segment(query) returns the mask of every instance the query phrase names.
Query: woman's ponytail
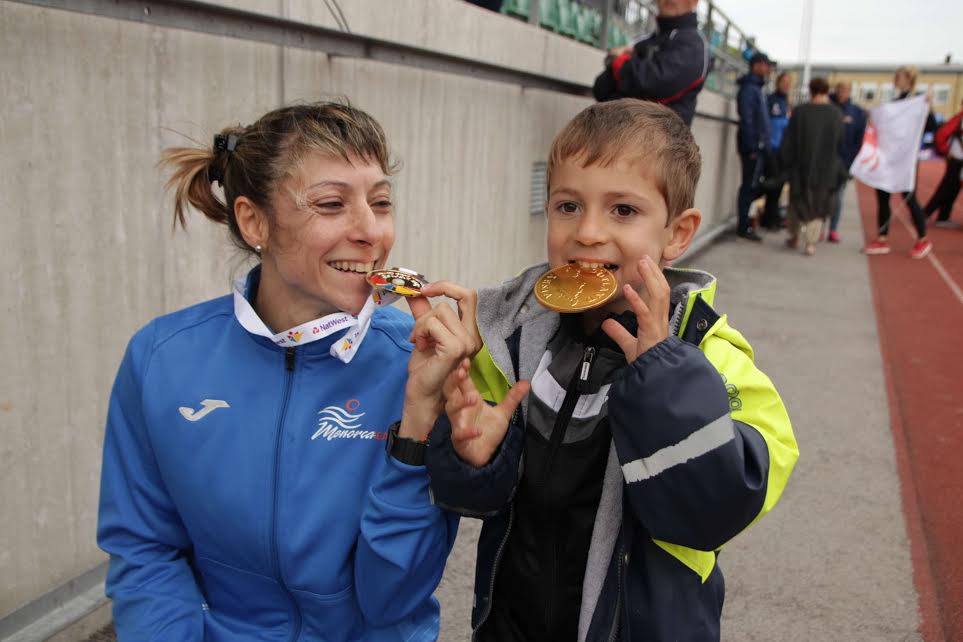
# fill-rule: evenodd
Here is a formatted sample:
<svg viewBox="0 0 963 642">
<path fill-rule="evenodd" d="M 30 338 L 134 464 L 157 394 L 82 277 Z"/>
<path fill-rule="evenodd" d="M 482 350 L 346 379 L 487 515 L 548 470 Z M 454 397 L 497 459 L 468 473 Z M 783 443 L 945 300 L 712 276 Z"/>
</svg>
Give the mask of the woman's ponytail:
<svg viewBox="0 0 963 642">
<path fill-rule="evenodd" d="M 229 171 L 230 156 L 242 130 L 229 127 L 215 137 L 215 146 L 207 149 L 181 147 L 167 149 L 162 152 L 160 166 L 171 169 L 171 174 L 166 184 L 166 189 L 174 191 L 174 225 L 179 224 L 186 229 L 186 214 L 188 206 L 192 206 L 214 222 L 230 226 L 231 213 L 227 205 L 213 192 L 213 183 L 218 182 L 223 189 L 226 175 Z"/>
</svg>

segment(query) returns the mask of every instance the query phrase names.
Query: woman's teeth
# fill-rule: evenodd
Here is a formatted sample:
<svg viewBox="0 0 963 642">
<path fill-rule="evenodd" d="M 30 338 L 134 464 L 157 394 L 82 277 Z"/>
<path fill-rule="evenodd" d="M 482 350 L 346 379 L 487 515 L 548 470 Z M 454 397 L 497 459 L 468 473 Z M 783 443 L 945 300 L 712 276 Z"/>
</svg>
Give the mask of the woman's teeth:
<svg viewBox="0 0 963 642">
<path fill-rule="evenodd" d="M 343 261 L 335 261 L 328 264 L 336 270 L 346 272 L 361 273 L 366 274 L 372 270 L 375 264 L 374 262 L 366 263 L 362 263 Z"/>
</svg>

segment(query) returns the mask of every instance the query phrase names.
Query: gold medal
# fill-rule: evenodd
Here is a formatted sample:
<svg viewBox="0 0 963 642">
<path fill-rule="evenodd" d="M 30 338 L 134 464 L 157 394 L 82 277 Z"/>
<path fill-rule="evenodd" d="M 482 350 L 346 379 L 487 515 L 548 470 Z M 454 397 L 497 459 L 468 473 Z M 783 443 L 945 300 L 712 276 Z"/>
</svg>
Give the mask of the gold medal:
<svg viewBox="0 0 963 642">
<path fill-rule="evenodd" d="M 576 313 L 602 306 L 615 296 L 617 289 L 617 282 L 614 274 L 606 268 L 587 268 L 574 264 L 567 264 L 551 270 L 540 277 L 534 287 L 534 293 L 540 304 L 551 310 L 562 313 Z"/>
<path fill-rule="evenodd" d="M 426 277 L 414 271 L 402 268 L 392 268 L 388 269 L 373 270 L 366 275 L 367 282 L 375 288 L 379 290 L 407 297 L 420 296 L 421 290 L 428 282 Z"/>
</svg>

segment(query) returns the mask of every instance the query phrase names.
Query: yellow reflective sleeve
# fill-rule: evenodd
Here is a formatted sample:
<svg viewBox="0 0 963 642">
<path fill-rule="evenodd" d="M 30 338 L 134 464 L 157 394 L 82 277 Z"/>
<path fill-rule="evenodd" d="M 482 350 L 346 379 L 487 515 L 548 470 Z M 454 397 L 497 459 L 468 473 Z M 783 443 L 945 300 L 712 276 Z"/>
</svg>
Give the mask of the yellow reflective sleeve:
<svg viewBox="0 0 963 642">
<path fill-rule="evenodd" d="M 709 551 L 703 551 L 674 544 L 655 539 L 653 539 L 653 542 L 698 575 L 703 583 L 707 581 L 716 562 L 716 553 Z"/>
<path fill-rule="evenodd" d="M 510 387 L 508 378 L 495 363 L 487 347 L 483 346 L 471 361 L 470 368 L 470 375 L 481 397 L 486 401 L 498 404 L 505 396 Z"/>
<path fill-rule="evenodd" d="M 753 426 L 766 441 L 770 457 L 766 497 L 762 510 L 754 519 L 752 524 L 774 507 L 786 486 L 799 454 L 798 447 L 785 406 L 769 378 L 754 366 L 752 348 L 742 335 L 727 324 L 727 318 L 724 314 L 704 337 L 700 348 L 724 379 L 729 397 L 731 417 L 735 420 Z M 716 554 L 711 551 L 702 551 L 654 539 L 654 543 L 698 575 L 704 584 L 716 563 Z"/>
<path fill-rule="evenodd" d="M 729 396 L 730 412 L 732 419 L 749 425 L 756 429 L 765 440 L 769 454 L 769 467 L 766 496 L 763 507 L 753 523 L 773 508 L 783 493 L 799 455 L 798 447 L 784 403 L 769 378 L 754 366 L 752 348 L 740 333 L 728 325 L 724 314 L 705 337 L 700 347 L 707 358 L 722 375 Z"/>
</svg>

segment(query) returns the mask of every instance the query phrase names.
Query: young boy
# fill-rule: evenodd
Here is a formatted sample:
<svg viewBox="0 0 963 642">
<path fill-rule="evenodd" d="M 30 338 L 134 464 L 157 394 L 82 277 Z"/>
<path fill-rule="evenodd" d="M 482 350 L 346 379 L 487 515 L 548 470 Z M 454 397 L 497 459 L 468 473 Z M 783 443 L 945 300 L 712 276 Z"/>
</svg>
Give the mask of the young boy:
<svg viewBox="0 0 963 642">
<path fill-rule="evenodd" d="M 702 161 L 690 131 L 673 112 L 657 104 L 628 99 L 593 105 L 575 117 L 556 137 L 549 157 L 548 265 L 535 266 L 500 287 L 478 292 L 477 324 L 484 346 L 468 369 L 467 361 L 448 379 L 446 413 L 431 434 L 427 459 L 436 504 L 485 520 L 478 546 L 472 638 L 483 641 L 718 640 L 725 582 L 715 561 L 720 547 L 777 503 L 799 453 L 784 406 L 768 378 L 753 366 L 751 346 L 711 306 L 716 280 L 706 272 L 658 267 L 681 256 L 692 241 L 702 216 L 692 205 Z M 556 314 L 537 304 L 532 285 L 545 271 L 568 263 L 607 266 L 618 279 L 620 294 L 602 308 L 579 314 Z"/>
</svg>

